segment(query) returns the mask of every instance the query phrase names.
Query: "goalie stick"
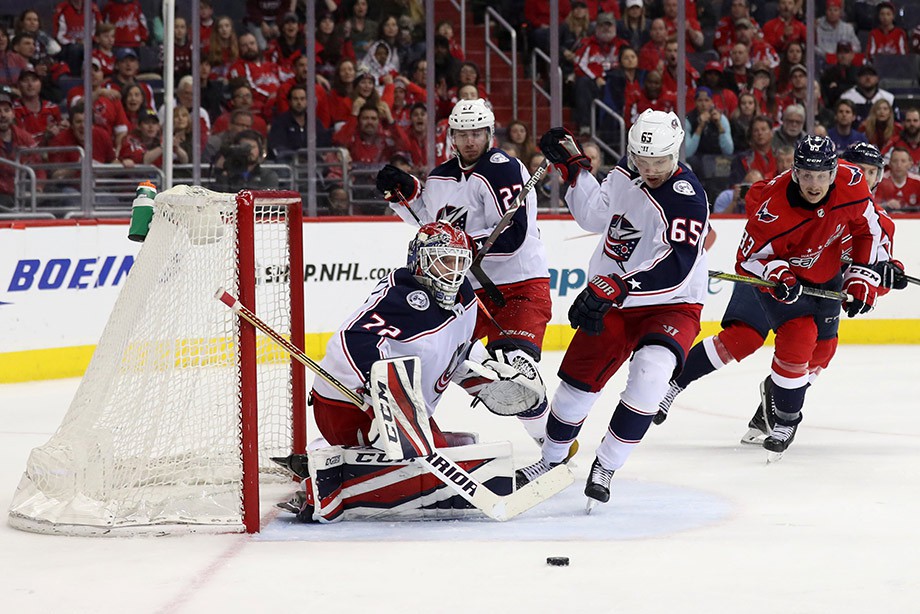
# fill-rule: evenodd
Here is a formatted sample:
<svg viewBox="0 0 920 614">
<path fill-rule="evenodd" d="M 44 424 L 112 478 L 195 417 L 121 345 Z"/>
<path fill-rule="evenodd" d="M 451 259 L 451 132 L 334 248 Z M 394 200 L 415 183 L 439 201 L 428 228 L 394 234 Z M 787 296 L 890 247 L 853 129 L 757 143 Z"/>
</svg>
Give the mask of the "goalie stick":
<svg viewBox="0 0 920 614">
<path fill-rule="evenodd" d="M 506 521 L 534 507 L 560 492 L 574 482 L 574 476 L 565 464 L 561 464 L 520 489 L 508 495 L 497 495 L 479 482 L 452 460 L 440 453 L 436 448 L 431 448 L 431 454 L 412 459 L 426 468 L 436 477 L 488 517 L 498 521 Z M 357 407 L 365 411 L 371 410 L 363 397 L 343 384 L 262 320 L 232 295 L 223 288 L 219 288 L 214 296 L 244 320 L 261 331 L 287 351 L 293 357 L 335 388 Z"/>
<path fill-rule="evenodd" d="M 737 283 L 744 283 L 756 286 L 770 288 L 776 287 L 778 283 L 751 276 L 734 274 L 710 270 L 707 275 L 711 278 L 720 279 Z M 844 301 L 850 298 L 847 293 L 831 290 L 810 287 L 803 285 L 802 290 L 803 294 L 834 300 Z"/>
<path fill-rule="evenodd" d="M 525 203 L 525 199 L 547 171 L 550 163 L 545 158 L 543 163 L 539 166 L 514 199 L 493 230 L 480 247 L 470 267 L 470 271 L 480 284 L 491 300 L 500 307 L 504 307 L 506 303 L 503 295 L 482 268 L 481 263 L 484 258 L 503 230 L 509 226 L 516 211 Z"/>
</svg>

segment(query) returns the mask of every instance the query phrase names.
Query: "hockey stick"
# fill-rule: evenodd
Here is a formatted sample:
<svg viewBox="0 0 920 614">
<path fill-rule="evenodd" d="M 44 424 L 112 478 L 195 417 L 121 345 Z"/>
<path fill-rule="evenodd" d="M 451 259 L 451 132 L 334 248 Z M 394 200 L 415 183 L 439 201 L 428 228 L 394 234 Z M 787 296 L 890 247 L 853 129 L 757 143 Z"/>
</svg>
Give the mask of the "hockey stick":
<svg viewBox="0 0 920 614">
<path fill-rule="evenodd" d="M 565 489 L 574 482 L 574 476 L 564 463 L 557 466 L 520 489 L 508 495 L 496 495 L 453 461 L 434 449 L 430 455 L 411 459 L 425 467 L 436 477 L 488 517 L 498 521 L 506 521 L 532 508 Z M 262 320 L 223 288 L 219 288 L 214 296 L 241 317 L 281 346 L 297 360 L 335 388 L 356 406 L 365 411 L 371 409 L 363 397 L 343 384 Z"/>
<path fill-rule="evenodd" d="M 777 283 L 755 277 L 728 273 L 710 270 L 708 274 L 710 278 L 720 279 L 737 283 L 743 283 L 760 287 L 772 288 L 777 287 Z M 845 301 L 850 298 L 848 294 L 836 291 L 811 287 L 802 285 L 802 293 L 808 295 L 841 301 Z"/>
<path fill-rule="evenodd" d="M 496 286 L 483 270 L 481 266 L 482 261 L 503 230 L 509 226 L 518 208 L 525 204 L 525 199 L 549 169 L 549 161 L 544 159 L 543 163 L 537 168 L 507 209 L 491 233 L 479 248 L 478 252 L 471 265 L 470 270 L 473 275 L 481 285 L 490 299 L 500 307 L 504 307 L 506 303 L 503 296 Z"/>
<path fill-rule="evenodd" d="M 902 272 L 901 275 L 905 278 L 907 282 L 915 284 L 920 286 L 920 278 L 914 277 Z M 841 261 L 847 264 L 852 264 L 853 262 L 852 258 L 846 255 L 841 256 Z"/>
</svg>

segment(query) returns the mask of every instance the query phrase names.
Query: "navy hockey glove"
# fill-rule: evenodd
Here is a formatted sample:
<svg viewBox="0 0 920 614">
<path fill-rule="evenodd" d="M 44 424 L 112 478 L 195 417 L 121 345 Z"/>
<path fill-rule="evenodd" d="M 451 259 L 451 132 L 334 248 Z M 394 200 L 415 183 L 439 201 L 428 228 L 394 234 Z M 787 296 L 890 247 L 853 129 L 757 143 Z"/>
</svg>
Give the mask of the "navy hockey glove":
<svg viewBox="0 0 920 614">
<path fill-rule="evenodd" d="M 596 275 L 590 281 L 585 289 L 577 296 L 568 313 L 570 324 L 575 329 L 581 328 L 588 335 L 600 335 L 604 329 L 603 320 L 605 315 L 614 304 L 621 305 L 627 296 L 629 291 L 624 281 L 617 275 L 606 276 L 602 275 Z"/>
<path fill-rule="evenodd" d="M 878 288 L 881 282 L 881 276 L 869 266 L 852 264 L 848 269 L 844 277 L 843 291 L 849 295 L 848 299 L 843 302 L 843 307 L 849 317 L 853 317 L 859 314 L 863 314 L 872 310 L 878 294 Z"/>
<path fill-rule="evenodd" d="M 540 139 L 539 148 L 546 158 L 562 174 L 563 180 L 571 186 L 574 186 L 581 170 L 591 171 L 591 163 L 572 133 L 561 127 L 549 129 Z"/>
<path fill-rule="evenodd" d="M 801 295 L 803 288 L 787 262 L 780 260 L 776 260 L 768 263 L 764 272 L 764 279 L 777 284 L 773 287 L 768 289 L 773 298 L 785 304 L 791 304 L 797 301 Z"/>
<path fill-rule="evenodd" d="M 417 197 L 421 189 L 421 185 L 418 179 L 412 175 L 394 166 L 387 164 L 378 172 L 376 180 L 376 187 L 383 195 L 386 200 L 392 203 L 399 203 L 400 200 L 396 192 L 397 188 L 408 203 Z"/>
<path fill-rule="evenodd" d="M 877 263 L 874 267 L 875 271 L 880 275 L 881 281 L 879 285 L 884 288 L 901 290 L 906 288 L 908 283 L 907 278 L 904 272 L 904 266 L 899 260 L 891 260 Z"/>
</svg>

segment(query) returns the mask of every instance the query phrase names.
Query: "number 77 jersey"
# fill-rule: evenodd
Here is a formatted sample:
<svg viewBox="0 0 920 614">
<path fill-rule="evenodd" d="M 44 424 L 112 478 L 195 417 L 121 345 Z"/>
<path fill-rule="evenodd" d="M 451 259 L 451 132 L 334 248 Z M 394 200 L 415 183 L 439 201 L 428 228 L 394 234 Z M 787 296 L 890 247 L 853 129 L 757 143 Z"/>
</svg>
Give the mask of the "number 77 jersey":
<svg viewBox="0 0 920 614">
<path fill-rule="evenodd" d="M 588 276 L 615 274 L 623 278 L 630 290 L 622 308 L 672 304 L 703 304 L 709 283 L 704 241 L 708 228 L 709 209 L 705 192 L 698 179 L 687 165 L 679 164 L 674 174 L 657 188 L 649 188 L 638 174 L 630 169 L 624 157 L 599 186 L 591 177 L 583 176 L 566 195 L 566 201 L 577 223 L 583 228 L 603 235 L 590 261 Z"/>
</svg>

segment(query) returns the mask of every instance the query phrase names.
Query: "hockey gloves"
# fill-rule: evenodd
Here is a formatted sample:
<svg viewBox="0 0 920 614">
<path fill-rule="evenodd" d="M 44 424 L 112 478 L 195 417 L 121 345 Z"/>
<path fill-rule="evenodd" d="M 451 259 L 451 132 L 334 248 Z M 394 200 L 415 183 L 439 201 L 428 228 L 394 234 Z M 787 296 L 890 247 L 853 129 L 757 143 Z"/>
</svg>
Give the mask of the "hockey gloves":
<svg viewBox="0 0 920 614">
<path fill-rule="evenodd" d="M 904 272 L 904 266 L 899 260 L 891 260 L 877 263 L 874 267 L 875 271 L 879 274 L 881 279 L 880 286 L 889 289 L 905 289 L 908 283 L 907 278 Z"/>
<path fill-rule="evenodd" d="M 570 325 L 576 329 L 581 328 L 586 334 L 594 336 L 602 333 L 604 327 L 603 322 L 604 316 L 614 304 L 618 306 L 622 304 L 628 294 L 628 289 L 624 281 L 617 275 L 606 276 L 602 275 L 596 275 L 589 282 L 586 288 L 577 296 L 568 313 Z"/>
<path fill-rule="evenodd" d="M 878 272 L 868 266 L 852 264 L 848 269 L 844 277 L 843 291 L 850 296 L 843 303 L 843 307 L 849 318 L 871 311 L 878 294 L 878 288 L 882 280 Z"/>
<path fill-rule="evenodd" d="M 410 202 L 416 198 L 421 190 L 421 185 L 418 179 L 412 175 L 392 165 L 387 164 L 378 172 L 376 180 L 376 187 L 383 195 L 388 202 L 399 204 L 401 201 L 397 191 L 399 191 L 406 202 Z"/>
<path fill-rule="evenodd" d="M 575 139 L 571 132 L 561 127 L 551 129 L 542 136 L 539 143 L 539 148 L 548 161 L 561 173 L 563 180 L 571 186 L 574 186 L 581 170 L 591 171 L 591 162 L 584 152 L 581 146 Z"/>
<path fill-rule="evenodd" d="M 773 287 L 768 289 L 773 298 L 785 304 L 791 304 L 797 301 L 802 293 L 802 286 L 786 261 L 779 260 L 775 260 L 767 263 L 764 273 L 764 279 L 775 284 Z"/>
</svg>

